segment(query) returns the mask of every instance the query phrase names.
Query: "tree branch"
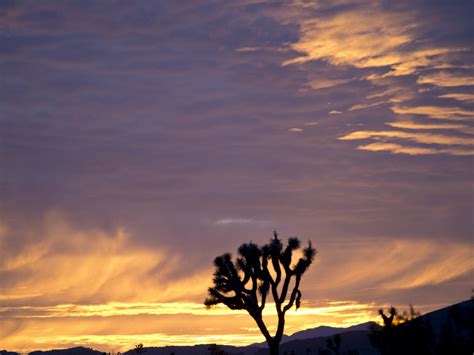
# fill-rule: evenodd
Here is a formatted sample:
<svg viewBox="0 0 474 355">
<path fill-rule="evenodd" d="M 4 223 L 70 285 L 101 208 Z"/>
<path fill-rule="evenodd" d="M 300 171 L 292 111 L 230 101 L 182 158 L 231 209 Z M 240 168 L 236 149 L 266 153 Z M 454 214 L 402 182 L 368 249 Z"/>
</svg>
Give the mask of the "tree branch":
<svg viewBox="0 0 474 355">
<path fill-rule="evenodd" d="M 288 267 L 288 270 L 286 270 L 286 274 L 280 297 L 280 303 L 283 303 L 285 300 L 287 296 L 288 290 L 292 275 L 291 271 Z"/>
<path fill-rule="evenodd" d="M 301 278 L 301 275 L 296 275 L 295 284 L 289 302 L 283 309 L 283 313 L 285 313 L 290 309 L 293 307 L 295 300 L 298 294 L 299 292 L 300 294 L 299 287 L 300 282 Z"/>
</svg>

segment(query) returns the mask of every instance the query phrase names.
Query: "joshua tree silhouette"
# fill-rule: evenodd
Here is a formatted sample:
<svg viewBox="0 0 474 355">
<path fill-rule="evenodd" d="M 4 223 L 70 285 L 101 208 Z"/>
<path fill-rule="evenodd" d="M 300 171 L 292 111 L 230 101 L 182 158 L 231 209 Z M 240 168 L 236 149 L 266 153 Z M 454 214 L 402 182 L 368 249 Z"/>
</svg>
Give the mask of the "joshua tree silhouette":
<svg viewBox="0 0 474 355">
<path fill-rule="evenodd" d="M 142 355 L 145 351 L 146 353 L 146 350 L 143 345 L 143 344 L 140 343 L 135 346 L 135 349 L 134 349 L 137 355 Z"/>
<path fill-rule="evenodd" d="M 286 312 L 294 306 L 298 309 L 301 303 L 301 297 L 300 284 L 302 276 L 311 264 L 317 252 L 309 242 L 307 247 L 303 249 L 303 255 L 292 268 L 292 260 L 293 252 L 300 248 L 300 241 L 295 237 L 290 237 L 285 248 L 275 230 L 273 237 L 267 245 L 259 246 L 251 242 L 242 244 L 238 250 L 239 257 L 233 263 L 231 254 L 226 253 L 214 259 L 215 271 L 213 280 L 214 286 L 208 289 L 208 296 L 203 303 L 208 307 L 222 303 L 232 310 L 246 310 L 255 321 L 267 342 L 271 355 L 279 355 L 279 345 L 281 341 L 284 329 Z M 275 303 L 278 319 L 278 325 L 274 337 L 270 334 L 263 320 L 262 314 L 269 292 L 271 294 Z M 293 287 L 289 293 L 292 278 L 294 278 Z"/>
<path fill-rule="evenodd" d="M 383 328 L 372 326 L 371 332 L 369 336 L 371 343 L 380 351 L 382 355 L 397 355 L 401 354 L 412 355 L 425 355 L 432 354 L 430 349 L 435 342 L 432 338 L 431 326 L 422 319 L 419 318 L 421 314 L 415 310 L 411 304 L 408 312 L 404 311 L 401 315 L 392 305 L 388 311 L 387 316 L 382 308 L 379 312 L 384 324 Z"/>
<path fill-rule="evenodd" d="M 397 319 L 398 313 L 396 309 L 392 306 L 391 306 L 388 313 L 389 313 L 388 317 L 387 314 L 386 316 L 383 309 L 379 309 L 379 314 L 382 318 L 384 323 L 384 327 L 389 328 L 393 326 L 398 322 Z M 396 321 L 395 323 L 393 322 Z"/>
</svg>

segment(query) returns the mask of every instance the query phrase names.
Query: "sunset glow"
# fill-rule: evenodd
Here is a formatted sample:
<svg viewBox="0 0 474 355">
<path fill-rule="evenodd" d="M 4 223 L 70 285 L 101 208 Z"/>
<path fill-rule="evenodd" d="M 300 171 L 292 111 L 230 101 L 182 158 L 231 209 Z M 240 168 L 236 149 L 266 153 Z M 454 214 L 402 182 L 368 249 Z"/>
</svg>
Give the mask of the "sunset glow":
<svg viewBox="0 0 474 355">
<path fill-rule="evenodd" d="M 287 313 L 285 335 L 322 325 L 346 327 L 378 319 L 377 309 L 392 305 L 405 309 L 410 303 L 423 313 L 470 298 L 474 277 L 473 215 L 474 85 L 472 2 L 374 1 L 288 1 L 277 3 L 264 1 L 196 2 L 153 1 L 125 2 L 8 0 L 0 3 L 1 114 L 0 127 L 0 349 L 23 352 L 85 345 L 101 351 L 127 351 L 142 342 L 145 346 L 209 344 L 246 345 L 266 340 L 246 311 L 233 311 L 221 305 L 208 309 L 202 304 L 212 283 L 214 257 L 230 251 L 234 256 L 242 242 L 267 243 L 276 229 L 283 239 L 296 235 L 305 246 L 310 239 L 319 253 L 301 281 L 302 306 Z M 276 330 L 276 308 L 269 299 L 263 314 L 271 331 Z"/>
</svg>

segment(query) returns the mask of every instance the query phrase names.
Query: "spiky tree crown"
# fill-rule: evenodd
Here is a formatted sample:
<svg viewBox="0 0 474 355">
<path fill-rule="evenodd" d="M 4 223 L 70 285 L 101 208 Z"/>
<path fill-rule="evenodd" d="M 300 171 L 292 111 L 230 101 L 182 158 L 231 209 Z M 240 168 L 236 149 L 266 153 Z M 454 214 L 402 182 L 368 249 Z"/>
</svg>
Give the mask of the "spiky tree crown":
<svg viewBox="0 0 474 355">
<path fill-rule="evenodd" d="M 226 253 L 214 259 L 215 271 L 213 280 L 214 286 L 208 289 L 209 294 L 204 303 L 208 307 L 222 303 L 231 309 L 246 310 L 255 318 L 260 316 L 265 304 L 268 293 L 271 291 L 278 310 L 284 313 L 294 305 L 299 308 L 301 300 L 301 292 L 299 288 L 299 282 L 302 276 L 311 264 L 316 254 L 316 250 L 312 246 L 310 241 L 305 249 L 304 247 L 302 256 L 292 267 L 292 260 L 293 252 L 300 248 L 300 241 L 294 237 L 289 238 L 285 248 L 275 231 L 274 235 L 268 244 L 260 246 L 251 242 L 241 245 L 238 250 L 238 256 L 234 262 L 230 254 Z M 295 285 L 291 293 L 287 304 L 283 306 L 287 296 L 290 281 L 293 276 L 296 280 Z M 277 287 L 282 281 L 283 285 L 279 295 Z M 270 271 L 270 264 L 274 275 Z"/>
</svg>

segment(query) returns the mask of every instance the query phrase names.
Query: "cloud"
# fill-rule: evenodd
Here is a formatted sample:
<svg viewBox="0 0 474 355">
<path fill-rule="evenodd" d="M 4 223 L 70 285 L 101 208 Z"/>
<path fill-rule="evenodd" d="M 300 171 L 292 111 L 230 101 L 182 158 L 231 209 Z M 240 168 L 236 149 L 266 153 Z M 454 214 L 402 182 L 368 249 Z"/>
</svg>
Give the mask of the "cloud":
<svg viewBox="0 0 474 355">
<path fill-rule="evenodd" d="M 401 56 L 396 51 L 400 46 L 410 42 L 411 38 L 406 30 L 409 19 L 405 16 L 392 15 L 388 13 L 381 13 L 372 8 L 371 10 L 362 12 L 357 10 L 338 13 L 330 17 L 307 20 L 302 23 L 300 39 L 292 46 L 294 50 L 304 55 L 285 61 L 282 65 L 301 64 L 309 61 L 323 59 L 335 65 L 347 64 L 362 68 L 367 67 L 387 66 L 401 62 Z M 373 12 L 378 12 L 375 16 Z M 351 31 L 347 32 L 348 27 Z"/>
<path fill-rule="evenodd" d="M 440 119 L 458 121 L 471 121 L 474 117 L 474 111 L 469 110 L 458 107 L 431 106 L 419 106 L 409 107 L 396 105 L 390 108 L 394 113 L 402 115 L 406 115 L 410 114 L 417 115 L 424 115 L 434 119 Z"/>
<path fill-rule="evenodd" d="M 239 52 L 254 52 L 260 50 L 260 48 L 254 47 L 244 47 L 240 48 L 237 48 L 236 51 Z"/>
<path fill-rule="evenodd" d="M 461 277 L 472 232 L 471 166 L 459 155 L 470 153 L 471 144 L 457 144 L 456 136 L 467 139 L 468 128 L 443 128 L 465 123 L 472 116 L 469 101 L 458 101 L 470 93 L 470 87 L 447 87 L 416 83 L 437 72 L 470 74 L 470 59 L 471 19 L 461 6 L 369 2 L 251 3 L 216 6 L 182 5 L 172 2 L 136 3 L 121 2 L 111 6 L 99 2 L 54 4 L 53 2 L 19 3 L 2 13 L 5 27 L 0 47 L 5 60 L 2 81 L 2 172 L 0 242 L 0 303 L 4 308 L 0 315 L 2 346 L 22 351 L 72 345 L 79 342 L 113 352 L 139 343 L 213 341 L 248 342 L 262 338 L 258 331 L 241 331 L 256 327 L 249 318 L 223 309 L 208 312 L 198 308 L 212 279 L 212 259 L 248 240 L 267 242 L 273 229 L 313 240 L 320 251 L 315 267 L 305 277 L 303 293 L 304 308 L 288 317 L 288 333 L 310 326 L 362 322 L 377 314 L 375 306 L 402 299 L 430 309 L 462 299 L 472 280 Z M 411 130 L 412 136 L 366 134 L 368 141 L 346 144 L 336 138 L 362 127 L 366 132 Z M 435 124 L 430 115 L 466 121 Z M 383 127 L 385 122 L 410 120 L 412 125 Z M 444 279 L 441 283 L 426 273 L 431 267 Z M 368 150 L 404 153 L 388 157 Z M 359 109 L 379 101 L 387 102 L 370 110 Z M 300 128 L 305 134 L 288 134 L 288 128 Z M 390 111 L 394 105 L 408 113 Z M 307 126 L 318 121 L 317 130 Z M 62 213 L 48 213 L 52 207 Z M 294 65 L 281 65 L 296 59 Z M 406 155 L 417 153 L 417 160 Z"/>
<path fill-rule="evenodd" d="M 267 224 L 270 222 L 269 221 L 250 219 L 252 218 L 224 218 L 222 219 L 217 220 L 213 223 L 216 225 L 221 225 L 240 224 Z"/>
<path fill-rule="evenodd" d="M 444 241 L 434 241 L 428 238 L 415 241 L 400 239 L 383 240 L 383 238 L 369 239 L 362 241 L 349 241 L 337 243 L 339 248 L 324 244 L 320 246 L 321 251 L 326 250 L 319 261 L 317 274 L 315 278 L 316 284 L 309 289 L 316 294 L 324 289 L 336 289 L 340 292 L 344 289 L 351 290 L 355 284 L 358 290 L 378 289 L 387 293 L 400 288 L 409 289 L 423 286 L 440 284 L 471 272 L 473 268 L 471 260 L 469 243 L 451 243 L 448 247 Z M 337 268 L 329 268 L 329 262 L 332 258 L 331 265 L 337 265 Z"/>
<path fill-rule="evenodd" d="M 461 72 L 457 72 L 439 71 L 441 72 L 436 72 L 424 74 L 420 75 L 416 82 L 419 84 L 429 84 L 434 85 L 440 87 L 447 87 L 470 86 L 474 86 L 474 77 L 465 74 Z"/>
<path fill-rule="evenodd" d="M 298 133 L 303 132 L 303 129 L 295 127 L 293 128 L 288 129 L 289 132 Z"/>
<path fill-rule="evenodd" d="M 444 94 L 437 97 L 451 99 L 454 99 L 460 101 L 466 101 L 470 102 L 474 101 L 474 94 L 462 93 L 451 93 L 447 94 Z"/>
<path fill-rule="evenodd" d="M 371 103 L 363 104 L 357 104 L 352 106 L 347 110 L 349 111 L 353 111 L 360 110 L 364 109 L 377 107 L 384 104 L 388 103 L 390 101 L 380 101 Z"/>
<path fill-rule="evenodd" d="M 199 274 L 177 281 L 179 286 L 167 279 L 168 269 L 184 264 L 184 259 L 173 260 L 166 251 L 161 253 L 133 242 L 133 237 L 123 231 L 109 234 L 99 230 L 76 230 L 63 217 L 55 211 L 45 219 L 43 243 L 29 244 L 36 247 L 43 245 L 33 257 L 29 247 L 2 263 L 2 271 L 10 273 L 30 269 L 35 271 L 34 281 L 23 273 L 14 287 L 8 287 L 1 297 L 0 318 L 7 328 L 2 344 L 9 348 L 36 349 L 41 348 L 74 346 L 78 343 L 100 349 L 127 350 L 136 343 L 136 324 L 140 324 L 140 341 L 153 345 L 192 344 L 218 339 L 235 344 L 247 344 L 262 340 L 262 336 L 246 313 L 229 310 L 222 306 L 209 311 L 199 302 L 189 300 L 197 292 L 202 297 L 213 271 L 207 270 L 204 278 Z M 304 297 L 302 309 L 287 313 L 287 333 L 323 324 L 336 326 L 358 324 L 375 318 L 379 304 L 349 298 L 323 299 L 333 292 L 377 288 L 389 293 L 400 288 L 407 289 L 449 281 L 471 270 L 470 253 L 465 244 L 428 241 L 429 240 L 326 240 L 317 247 L 324 251 L 306 277 L 303 287 Z M 30 296 L 10 298 L 21 286 L 40 293 L 39 299 Z M 264 316 L 270 327 L 275 324 L 275 311 L 269 302 Z M 228 218 L 229 223 L 236 221 L 247 223 L 249 219 Z M 49 328 L 49 333 L 37 333 L 37 329 Z M 205 329 L 211 326 L 213 330 L 209 336 Z M 8 234 L 2 239 L 3 243 L 12 236 Z M 96 248 L 90 249 L 90 243 L 96 243 Z M 102 289 L 98 284 L 103 284 L 107 292 Z M 11 286 L 13 279 L 7 277 Z"/>
<path fill-rule="evenodd" d="M 126 304 L 94 305 L 84 307 L 80 305 L 59 305 L 53 308 L 32 310 L 27 308 L 23 310 L 24 319 L 18 319 L 18 324 L 22 324 L 22 333 L 5 338 L 5 344 L 10 345 L 14 341 L 24 349 L 39 349 L 53 343 L 53 347 L 70 347 L 79 344 L 100 349 L 129 350 L 139 341 L 152 346 L 189 345 L 213 342 L 241 345 L 265 341 L 254 321 L 243 311 L 233 311 L 221 306 L 208 310 L 202 304 L 176 303 L 172 313 L 168 313 L 169 306 L 157 304 Z M 373 304 L 362 304 L 355 301 L 336 302 L 325 300 L 315 302 L 304 302 L 298 311 L 291 310 L 287 313 L 286 322 L 287 333 L 292 333 L 301 329 L 315 326 L 316 320 L 335 326 L 348 326 L 372 319 L 375 315 Z M 276 311 L 270 311 L 274 306 L 269 303 L 264 314 L 266 322 L 274 329 Z M 48 323 L 49 333 L 38 333 L 36 328 Z M 137 338 L 136 323 L 140 323 L 140 333 Z M 63 310 L 71 311 L 68 316 Z M 28 318 L 27 324 L 21 323 Z M 46 312 L 45 317 L 40 312 Z M 175 327 L 180 327 L 177 333 Z"/>
<path fill-rule="evenodd" d="M 387 105 L 395 115 L 418 115 L 436 119 L 455 121 L 470 121 L 474 116 L 474 112 L 465 107 L 446 107 L 438 98 L 450 98 L 468 102 L 471 98 L 469 93 L 452 94 L 448 93 L 431 92 L 432 88 L 420 87 L 420 85 L 430 84 L 443 88 L 472 85 L 473 81 L 469 73 L 470 65 L 465 64 L 470 52 L 470 45 L 462 41 L 441 40 L 430 35 L 432 17 L 436 18 L 442 15 L 437 8 L 427 11 L 421 6 L 389 8 L 380 4 L 368 1 L 350 6 L 319 3 L 313 13 L 299 18 L 300 30 L 298 41 L 290 45 L 299 54 L 283 62 L 283 66 L 296 65 L 301 68 L 320 67 L 322 61 L 330 64 L 334 71 L 333 76 L 347 72 L 348 68 L 354 68 L 348 77 L 340 76 L 326 85 L 322 79 L 320 87 L 331 86 L 357 79 L 359 83 L 366 82 L 371 91 L 364 97 L 369 100 L 380 98 L 376 101 L 350 103 L 347 113 Z M 426 154 L 465 154 L 465 150 L 442 150 L 429 147 L 397 147 L 393 144 L 383 146 L 393 151 L 410 153 L 419 152 Z M 452 129 L 469 134 L 473 132 L 469 127 L 443 127 L 430 124 L 411 125 L 396 123 L 388 125 L 398 128 L 427 130 Z M 460 144 L 467 144 L 467 141 L 431 136 L 439 143 L 456 141 Z M 419 140 L 399 133 L 381 133 L 386 137 Z M 363 147 L 367 150 L 381 149 L 381 143 Z M 316 82 L 308 75 L 309 86 Z M 423 101 L 431 104 L 415 104 Z M 422 139 L 428 144 L 428 139 Z"/>
<path fill-rule="evenodd" d="M 432 48 L 428 49 L 419 49 L 407 54 L 407 57 L 405 58 L 399 63 L 392 66 L 392 70 L 385 74 L 380 77 L 409 75 L 412 74 L 417 73 L 424 68 L 432 66 L 433 68 L 437 64 L 440 56 L 448 54 L 457 52 L 461 52 L 465 50 L 465 48 Z"/>
<path fill-rule="evenodd" d="M 465 156 L 474 155 L 474 150 L 455 148 L 438 149 L 436 148 L 428 148 L 409 146 L 403 146 L 398 144 L 390 143 L 377 142 L 369 144 L 359 146 L 356 148 L 360 150 L 371 151 L 375 152 L 386 151 L 395 154 L 422 155 L 444 154 L 451 155 Z"/>
<path fill-rule="evenodd" d="M 385 78 L 374 78 L 369 75 L 365 79 L 371 81 L 374 85 L 370 94 L 366 96 L 366 99 L 384 98 L 385 103 L 395 104 L 413 100 L 416 100 L 420 93 L 417 88 L 410 84 L 403 81 L 403 79 L 395 78 L 391 77 Z M 379 99 L 380 102 L 384 100 Z"/>
<path fill-rule="evenodd" d="M 437 65 L 444 62 L 439 58 L 458 52 L 467 51 L 464 47 L 425 47 L 411 46 L 418 36 L 416 22 L 419 15 L 415 9 L 398 9 L 398 11 L 386 11 L 374 3 L 366 2 L 342 11 L 333 11 L 331 15 L 323 16 L 302 21 L 299 41 L 292 44 L 292 48 L 303 55 L 285 61 L 282 65 L 301 64 L 317 60 L 324 60 L 336 66 L 349 65 L 359 68 L 390 68 L 383 74 L 372 74 L 371 79 L 393 76 L 401 76 L 414 74 L 427 67 Z"/>
<path fill-rule="evenodd" d="M 412 129 L 427 130 L 436 129 L 434 130 L 443 129 L 464 129 L 469 127 L 461 124 L 422 124 L 409 121 L 402 121 L 400 122 L 389 122 L 385 124 L 396 128 Z"/>
<path fill-rule="evenodd" d="M 398 131 L 356 131 L 344 136 L 337 138 L 341 140 L 358 140 L 372 138 L 381 138 L 383 137 L 405 139 L 415 141 L 419 143 L 428 144 L 453 145 L 474 145 L 474 138 L 469 138 L 428 133 L 417 133 Z"/>
<path fill-rule="evenodd" d="M 318 79 L 309 82 L 309 86 L 313 89 L 316 90 L 330 88 L 343 84 L 347 83 L 352 81 L 352 79 Z"/>
<path fill-rule="evenodd" d="M 59 212 L 50 212 L 45 218 L 42 225 L 37 226 L 37 230 L 29 230 L 15 225 L 9 230 L 15 230 L 2 239 L 0 259 L 0 275 L 3 279 L 2 292 L 0 298 L 2 305 L 16 305 L 41 304 L 122 301 L 159 299 L 166 300 L 186 294 L 190 296 L 192 292 L 176 286 L 175 282 L 185 281 L 174 280 L 169 275 L 173 273 L 180 261 L 179 255 L 170 255 L 164 250 L 151 249 L 134 243 L 133 237 L 121 228 L 110 234 L 98 229 L 84 230 L 73 228 Z M 191 273 L 186 276 L 193 283 L 204 276 L 200 281 L 205 285 L 208 276 Z M 24 240 L 21 246 L 15 245 L 17 236 L 32 238 Z M 30 233 L 41 234 L 35 236 Z"/>
<path fill-rule="evenodd" d="M 456 130 L 465 133 L 470 134 L 474 134 L 474 128 L 461 124 L 447 124 L 421 123 L 417 123 L 410 121 L 401 121 L 397 122 L 390 122 L 386 123 L 386 125 L 397 128 L 416 130 Z"/>
</svg>

